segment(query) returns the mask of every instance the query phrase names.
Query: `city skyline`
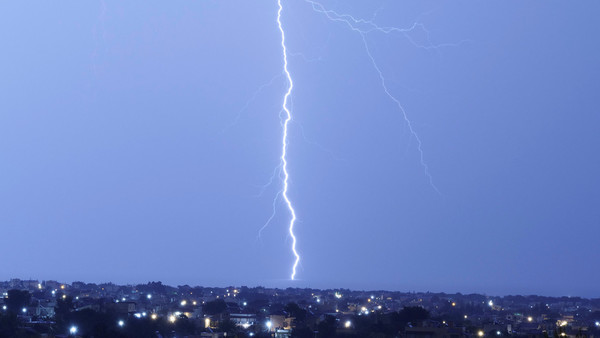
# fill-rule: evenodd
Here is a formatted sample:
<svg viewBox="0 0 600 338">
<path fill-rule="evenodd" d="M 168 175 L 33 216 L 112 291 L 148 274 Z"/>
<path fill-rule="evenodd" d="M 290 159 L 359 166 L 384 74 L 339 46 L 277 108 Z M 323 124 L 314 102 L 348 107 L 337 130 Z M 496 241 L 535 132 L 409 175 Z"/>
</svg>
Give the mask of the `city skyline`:
<svg viewBox="0 0 600 338">
<path fill-rule="evenodd" d="M 27 332 L 36 336 L 66 333 L 70 335 L 124 337 L 154 336 L 158 337 L 181 335 L 197 337 L 300 337 L 364 337 L 375 333 L 382 337 L 412 337 L 418 335 L 466 337 L 479 336 L 577 337 L 584 336 L 595 337 L 600 331 L 600 298 L 526 296 L 518 295 L 499 297 L 476 294 L 463 294 L 375 291 L 355 291 L 344 289 L 273 288 L 238 286 L 207 287 L 182 285 L 176 287 L 157 282 L 128 285 L 86 283 L 11 279 L 0 283 L 0 335 L 13 336 Z"/>
</svg>

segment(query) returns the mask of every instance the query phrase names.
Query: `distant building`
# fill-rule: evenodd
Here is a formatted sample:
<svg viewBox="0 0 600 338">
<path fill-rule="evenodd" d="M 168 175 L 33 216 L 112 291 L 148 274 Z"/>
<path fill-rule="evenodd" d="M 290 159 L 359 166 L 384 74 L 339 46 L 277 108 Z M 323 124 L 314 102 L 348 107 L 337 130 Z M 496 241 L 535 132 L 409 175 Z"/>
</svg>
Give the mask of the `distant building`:
<svg viewBox="0 0 600 338">
<path fill-rule="evenodd" d="M 238 326 L 245 328 L 247 328 L 255 324 L 257 320 L 257 318 L 256 314 L 246 313 L 234 313 L 230 314 L 230 320 L 236 324 Z"/>
<path fill-rule="evenodd" d="M 274 332 L 278 329 L 281 329 L 288 330 L 292 328 L 292 323 L 295 318 L 293 317 L 287 317 L 284 315 L 276 314 L 271 316 L 270 315 L 269 320 L 271 324 L 271 331 Z"/>
<path fill-rule="evenodd" d="M 130 313 L 134 313 L 136 310 L 136 303 L 134 302 L 120 302 L 116 303 L 109 303 L 105 305 L 105 309 L 108 310 L 116 312 L 117 314 L 121 314 L 126 315 Z"/>
</svg>

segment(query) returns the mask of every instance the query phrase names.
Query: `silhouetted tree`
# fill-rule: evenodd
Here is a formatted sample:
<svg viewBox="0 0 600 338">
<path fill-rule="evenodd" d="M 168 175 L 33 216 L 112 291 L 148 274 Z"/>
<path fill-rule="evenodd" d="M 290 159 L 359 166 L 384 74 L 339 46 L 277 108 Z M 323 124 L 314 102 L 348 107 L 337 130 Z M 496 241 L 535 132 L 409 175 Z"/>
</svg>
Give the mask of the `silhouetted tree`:
<svg viewBox="0 0 600 338">
<path fill-rule="evenodd" d="M 175 332 L 181 335 L 186 335 L 195 334 L 196 330 L 196 327 L 193 321 L 189 320 L 188 317 L 182 314 L 177 319 L 175 323 Z"/>
<path fill-rule="evenodd" d="M 253 311 L 257 312 L 264 308 L 265 309 L 269 308 L 270 302 L 268 299 L 264 298 L 258 298 L 251 300 L 248 304 L 248 308 Z M 261 297 L 263 297 L 262 294 Z"/>
<path fill-rule="evenodd" d="M 29 292 L 25 290 L 16 290 L 14 289 L 7 292 L 8 295 L 6 300 L 5 300 L 8 310 L 18 312 L 24 307 L 28 306 L 31 298 L 31 296 Z"/>
<path fill-rule="evenodd" d="M 305 321 L 307 313 L 305 309 L 300 308 L 298 304 L 291 302 L 284 307 L 284 311 L 286 311 L 290 316 L 295 318 L 296 323 L 302 323 Z"/>
<path fill-rule="evenodd" d="M 337 325 L 335 317 L 328 315 L 326 315 L 324 319 L 317 326 L 318 333 L 318 337 L 334 337 L 336 333 L 336 327 Z"/>
<path fill-rule="evenodd" d="M 4 314 L 0 313 L 0 338 L 9 337 L 13 337 L 17 336 L 19 323 L 16 312 L 10 312 Z"/>
<path fill-rule="evenodd" d="M 310 328 L 305 326 L 305 327 L 296 328 L 292 331 L 291 336 L 293 338 L 314 338 L 315 336 L 314 330 L 310 329 Z"/>
<path fill-rule="evenodd" d="M 229 320 L 224 320 L 219 322 L 218 330 L 223 332 L 227 332 L 227 336 L 235 336 L 238 334 L 239 330 L 237 326 L 233 321 Z"/>
<path fill-rule="evenodd" d="M 69 315 L 73 308 L 73 301 L 72 297 L 68 296 L 64 298 L 60 297 L 57 300 L 55 308 L 55 320 L 57 329 L 61 332 L 65 331 L 67 327 L 70 323 L 68 322 L 70 317 Z"/>
<path fill-rule="evenodd" d="M 58 334 L 68 334 L 70 327 L 74 325 L 78 328 L 78 334 L 91 337 L 117 337 L 124 336 L 126 332 L 126 328 L 121 328 L 117 326 L 118 319 L 115 313 L 111 312 L 97 312 L 90 309 L 86 309 L 79 311 L 72 311 L 72 302 L 68 298 L 59 300 L 55 309 L 57 309 L 56 317 L 55 332 Z"/>
<path fill-rule="evenodd" d="M 146 284 L 140 284 L 136 285 L 136 288 L 142 293 L 158 294 L 162 294 L 166 292 L 166 287 L 160 281 L 158 282 L 150 282 Z"/>
<path fill-rule="evenodd" d="M 217 299 L 217 300 L 206 302 L 203 307 L 203 310 L 205 314 L 211 315 L 215 315 L 224 312 L 227 308 L 225 301 L 221 299 Z"/>
<path fill-rule="evenodd" d="M 405 307 L 398 312 L 400 321 L 407 323 L 409 322 L 414 323 L 421 322 L 429 318 L 429 312 L 425 309 L 421 307 L 415 306 L 417 307 Z"/>
</svg>

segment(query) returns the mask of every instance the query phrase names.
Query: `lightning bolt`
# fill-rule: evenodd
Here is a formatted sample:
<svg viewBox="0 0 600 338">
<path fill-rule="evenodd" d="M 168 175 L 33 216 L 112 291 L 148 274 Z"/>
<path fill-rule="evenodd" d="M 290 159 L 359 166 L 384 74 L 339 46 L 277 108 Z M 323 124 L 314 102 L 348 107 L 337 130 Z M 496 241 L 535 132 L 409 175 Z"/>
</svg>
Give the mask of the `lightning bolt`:
<svg viewBox="0 0 600 338">
<path fill-rule="evenodd" d="M 447 43 L 435 45 L 430 42 L 429 37 L 429 32 L 422 23 L 415 22 L 408 28 L 386 27 L 379 26 L 371 20 L 360 19 L 348 14 L 341 14 L 325 8 L 322 4 L 312 0 L 305 0 L 306 3 L 310 4 L 315 12 L 322 14 L 330 21 L 344 24 L 351 30 L 359 34 L 362 40 L 367 55 L 379 78 L 381 87 L 386 95 L 397 107 L 401 114 L 405 124 L 407 126 L 412 138 L 416 140 L 418 150 L 420 158 L 420 163 L 423 169 L 431 187 L 441 196 L 441 193 L 434 183 L 432 175 L 430 173 L 428 164 L 426 163 L 421 140 L 413 126 L 413 124 L 409 118 L 407 113 L 399 99 L 394 96 L 388 88 L 386 79 L 381 69 L 377 63 L 372 53 L 367 40 L 367 35 L 371 32 L 377 32 L 385 34 L 396 33 L 402 34 L 412 44 L 416 47 L 428 50 L 437 49 L 441 47 L 453 46 L 457 46 L 469 40 L 464 40 L 458 43 Z M 410 33 L 418 29 L 426 33 L 428 44 L 419 44 L 411 37 Z"/>
<path fill-rule="evenodd" d="M 292 118 L 292 114 L 288 107 L 288 102 L 293 89 L 293 81 L 290 73 L 288 69 L 288 59 L 287 50 L 285 42 L 285 32 L 281 20 L 281 15 L 283 8 L 281 0 L 277 0 L 278 4 L 277 22 L 281 35 L 281 43 L 283 58 L 284 72 L 288 82 L 288 88 L 284 96 L 282 106 L 282 110 L 285 114 L 282 124 L 283 130 L 281 160 L 281 168 L 283 175 L 283 188 L 281 194 L 291 215 L 289 226 L 289 234 L 292 239 L 292 247 L 291 247 L 295 260 L 292 267 L 291 280 L 294 280 L 296 275 L 296 270 L 300 260 L 300 256 L 296 250 L 297 240 L 294 231 L 294 225 L 296 221 L 296 214 L 291 201 L 288 195 L 288 185 L 289 175 L 287 167 L 288 125 Z"/>
<path fill-rule="evenodd" d="M 267 82 L 258 87 L 258 88 L 251 96 L 242 108 L 238 111 L 237 115 L 233 121 L 221 131 L 221 134 L 225 133 L 229 129 L 231 128 L 239 122 L 242 116 L 242 113 L 248 109 L 253 101 L 259 96 L 264 89 L 270 86 L 278 79 L 284 74 L 282 73 L 276 75 Z"/>
<path fill-rule="evenodd" d="M 430 42 L 430 34 L 423 24 L 416 22 L 408 28 L 387 27 L 379 26 L 372 20 L 360 19 L 348 14 L 341 14 L 326 8 L 318 2 L 311 0 L 303 0 L 310 5 L 315 12 L 322 14 L 330 21 L 345 24 L 351 30 L 359 34 L 363 43 L 366 53 L 379 78 L 380 84 L 385 94 L 397 107 L 400 112 L 412 138 L 416 140 L 421 165 L 430 185 L 437 193 L 442 195 L 434 183 L 425 159 L 422 142 L 399 99 L 394 96 L 388 88 L 386 79 L 375 59 L 367 41 L 367 35 L 372 32 L 377 32 L 385 34 L 397 33 L 401 34 L 412 44 L 416 47 L 428 50 L 436 50 L 441 47 L 452 46 L 457 46 L 468 40 L 464 40 L 456 44 L 448 43 L 435 45 Z M 292 119 L 292 113 L 288 105 L 291 99 L 291 94 L 294 86 L 292 78 L 288 68 L 288 56 L 299 56 L 309 61 L 302 53 L 289 53 L 286 46 L 285 33 L 281 19 L 283 9 L 282 0 L 277 0 L 278 7 L 277 16 L 277 22 L 281 37 L 281 44 L 283 60 L 283 71 L 288 83 L 288 87 L 283 99 L 280 115 L 281 123 L 283 130 L 280 164 L 275 170 L 268 184 L 261 189 L 261 194 L 273 181 L 275 177 L 280 176 L 283 186 L 273 200 L 273 212 L 261 229 L 258 236 L 260 238 L 262 231 L 268 226 L 275 216 L 277 200 L 282 197 L 291 216 L 289 223 L 289 234 L 292 239 L 292 245 L 291 249 L 295 258 L 292 268 L 291 280 L 295 279 L 300 258 L 297 249 L 297 239 L 294 232 L 294 226 L 297 220 L 296 212 L 288 195 L 289 183 L 289 177 L 287 156 L 288 146 L 288 127 Z M 409 33 L 418 30 L 425 32 L 427 44 L 417 43 Z M 373 17 L 377 16 L 377 11 Z"/>
</svg>

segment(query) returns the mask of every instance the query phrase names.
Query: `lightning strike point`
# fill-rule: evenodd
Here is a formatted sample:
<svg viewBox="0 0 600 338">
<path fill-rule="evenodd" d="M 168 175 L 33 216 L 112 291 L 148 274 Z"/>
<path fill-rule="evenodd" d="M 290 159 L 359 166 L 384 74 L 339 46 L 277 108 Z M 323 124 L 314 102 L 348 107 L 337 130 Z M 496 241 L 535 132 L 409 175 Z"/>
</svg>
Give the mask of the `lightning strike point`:
<svg viewBox="0 0 600 338">
<path fill-rule="evenodd" d="M 297 240 L 294 231 L 294 226 L 296 219 L 296 214 L 291 201 L 288 196 L 288 186 L 289 174 L 287 168 L 288 125 L 292 118 L 292 114 L 288 107 L 288 103 L 293 87 L 293 81 L 290 73 L 288 69 L 287 49 L 285 42 L 285 32 L 282 25 L 281 18 L 281 14 L 283 9 L 281 0 L 278 0 L 277 22 L 281 35 L 281 43 L 283 58 L 284 72 L 287 78 L 289 85 L 284 97 L 282 107 L 283 112 L 285 112 L 284 119 L 282 124 L 283 128 L 282 147 L 281 159 L 283 176 L 283 188 L 281 194 L 286 204 L 291 215 L 291 219 L 289 225 L 289 233 L 292 239 L 292 250 L 295 260 L 292 267 L 291 280 L 294 280 L 296 275 L 296 270 L 300 260 L 300 256 L 296 249 Z"/>
</svg>

